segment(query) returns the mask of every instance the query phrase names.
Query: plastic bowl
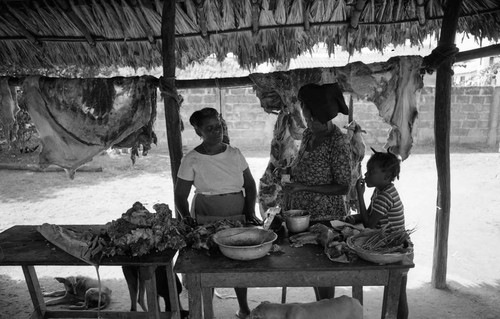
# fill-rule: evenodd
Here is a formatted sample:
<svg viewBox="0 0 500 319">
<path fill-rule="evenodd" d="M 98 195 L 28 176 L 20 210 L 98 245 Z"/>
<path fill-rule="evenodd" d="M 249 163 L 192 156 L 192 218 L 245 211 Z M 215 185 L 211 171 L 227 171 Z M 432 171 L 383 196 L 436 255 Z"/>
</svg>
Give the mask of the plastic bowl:
<svg viewBox="0 0 500 319">
<path fill-rule="evenodd" d="M 277 238 L 277 234 L 272 231 L 253 227 L 238 227 L 222 230 L 213 235 L 213 240 L 219 247 L 222 254 L 229 258 L 237 260 L 252 260 L 264 257 L 270 251 L 272 244 Z"/>
<path fill-rule="evenodd" d="M 305 231 L 309 228 L 310 220 L 310 213 L 305 210 L 289 210 L 284 212 L 283 216 L 284 215 L 286 226 L 289 232 L 297 233 Z"/>
</svg>

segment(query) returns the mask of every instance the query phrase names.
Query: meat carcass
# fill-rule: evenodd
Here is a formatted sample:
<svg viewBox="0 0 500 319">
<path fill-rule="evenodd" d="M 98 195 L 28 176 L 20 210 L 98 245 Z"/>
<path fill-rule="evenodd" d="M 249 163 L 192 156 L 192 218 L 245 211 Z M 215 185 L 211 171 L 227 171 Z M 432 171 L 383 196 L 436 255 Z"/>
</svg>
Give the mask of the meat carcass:
<svg viewBox="0 0 500 319">
<path fill-rule="evenodd" d="M 47 168 L 51 163 L 65 168 L 70 178 L 73 178 L 77 168 L 87 162 L 91 161 L 94 156 L 120 142 L 132 134 L 153 123 L 156 112 L 157 79 L 148 76 L 125 78 L 120 77 L 105 79 L 98 78 L 78 79 L 52 78 L 34 76 L 26 78 L 23 84 L 24 94 L 29 113 L 37 129 L 41 140 L 42 148 L 39 159 L 40 168 Z"/>
<path fill-rule="evenodd" d="M 280 111 L 273 132 L 273 138 L 271 142 L 271 146 L 270 159 L 267 167 L 259 183 L 259 202 L 260 212 L 264 220 L 268 208 L 277 206 L 286 207 L 282 193 L 281 174 L 289 167 L 296 156 L 301 142 L 302 133 L 304 129 L 304 125 L 301 115 L 295 109 L 294 113 L 287 113 L 284 111 Z"/>
<path fill-rule="evenodd" d="M 347 208 L 358 212 L 358 198 L 356 188 L 355 189 L 356 182 L 362 175 L 362 169 L 361 165 L 365 154 L 365 144 L 361 133 L 366 133 L 366 131 L 362 129 L 360 125 L 354 120 L 345 127 L 347 131 L 346 137 L 350 145 L 351 153 L 352 166 L 351 175 L 351 187 L 347 195 L 346 201 L 347 203 Z"/>
<path fill-rule="evenodd" d="M 16 115 L 20 111 L 17 101 L 17 96 L 16 92 L 15 87 L 9 86 L 8 77 L 1 77 L 0 80 L 0 129 L 3 133 L 9 147 L 11 147 L 11 143 L 15 141 L 17 132 Z"/>
<path fill-rule="evenodd" d="M 412 134 L 413 123 L 417 116 L 416 101 L 417 91 L 424 85 L 420 70 L 423 58 L 419 56 L 402 56 L 390 58 L 387 62 L 367 64 L 360 62 L 350 63 L 343 67 L 301 69 L 268 73 L 255 73 L 248 75 L 254 83 L 254 87 L 264 109 L 278 111 L 288 108 L 299 108 L 299 103 L 297 96 L 298 90 L 304 85 L 310 83 L 324 84 L 337 82 L 341 88 L 343 92 L 350 92 L 355 94 L 359 97 L 373 102 L 378 109 L 380 115 L 384 121 L 392 126 L 386 146 L 390 151 L 401 156 L 404 161 L 409 155 L 413 143 Z"/>
</svg>

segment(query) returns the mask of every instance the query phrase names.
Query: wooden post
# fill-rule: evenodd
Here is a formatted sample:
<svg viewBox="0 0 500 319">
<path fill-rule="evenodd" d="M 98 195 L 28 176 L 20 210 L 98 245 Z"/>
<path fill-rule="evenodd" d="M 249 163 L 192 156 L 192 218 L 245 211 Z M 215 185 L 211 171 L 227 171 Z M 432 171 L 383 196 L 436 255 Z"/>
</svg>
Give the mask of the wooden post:
<svg viewBox="0 0 500 319">
<path fill-rule="evenodd" d="M 448 241 L 450 214 L 450 155 L 449 151 L 450 141 L 450 133 L 452 69 L 453 59 L 447 59 L 437 68 L 436 83 L 435 106 L 435 122 L 434 126 L 435 134 L 435 157 L 437 169 L 437 200 L 435 230 L 433 262 L 432 275 L 432 285 L 436 288 L 446 288 L 447 255 L 448 251 L 447 245 Z M 448 0 L 443 20 L 440 39 L 438 43 L 438 50 L 440 46 L 444 51 L 455 46 L 455 36 L 462 0 L 457 0 L 453 2 Z"/>
<path fill-rule="evenodd" d="M 179 108 L 180 108 L 178 99 L 175 98 L 176 93 L 175 82 L 175 70 L 176 66 L 175 49 L 175 22 L 176 0 L 166 0 L 163 2 L 161 36 L 162 38 L 163 78 L 159 79 L 164 82 L 160 86 L 164 100 L 164 104 L 168 145 L 171 165 L 171 172 L 174 185 L 176 181 L 182 155 L 181 121 Z M 167 89 L 168 93 L 164 90 Z"/>
</svg>

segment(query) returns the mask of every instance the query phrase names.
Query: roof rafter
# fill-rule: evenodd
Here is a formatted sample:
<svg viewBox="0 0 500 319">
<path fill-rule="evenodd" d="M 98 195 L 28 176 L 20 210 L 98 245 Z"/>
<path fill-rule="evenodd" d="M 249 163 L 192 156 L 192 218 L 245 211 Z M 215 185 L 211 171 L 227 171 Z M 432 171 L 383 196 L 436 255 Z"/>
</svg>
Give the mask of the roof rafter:
<svg viewBox="0 0 500 319">
<path fill-rule="evenodd" d="M 87 28 L 85 24 L 77 15 L 72 9 L 70 5 L 68 4 L 67 0 L 56 0 L 59 4 L 63 10 L 69 17 L 76 26 L 84 36 L 87 41 L 91 46 L 95 46 L 96 42 L 91 34 L 90 30 Z"/>
</svg>

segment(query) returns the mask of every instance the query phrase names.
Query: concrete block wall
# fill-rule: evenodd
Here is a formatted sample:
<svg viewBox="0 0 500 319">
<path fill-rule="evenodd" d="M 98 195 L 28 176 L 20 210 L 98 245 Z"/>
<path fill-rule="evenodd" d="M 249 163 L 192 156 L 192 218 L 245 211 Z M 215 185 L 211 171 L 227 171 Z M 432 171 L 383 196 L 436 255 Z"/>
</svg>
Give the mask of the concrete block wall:
<svg viewBox="0 0 500 319">
<path fill-rule="evenodd" d="M 179 92 L 184 98 L 181 110 L 181 116 L 184 123 L 185 130 L 182 135 L 184 148 L 191 149 L 200 143 L 200 139 L 195 133 L 189 122 L 189 116 L 196 110 L 206 107 L 213 107 L 220 111 L 227 122 L 231 144 L 242 149 L 260 149 L 269 150 L 276 115 L 266 113 L 260 106 L 260 102 L 251 87 L 218 90 L 213 88 L 183 90 Z M 498 133 L 500 106 L 498 100 L 493 98 L 494 94 L 500 95 L 500 88 L 486 87 L 453 87 L 452 92 L 450 143 L 463 145 L 470 144 L 495 147 L 498 149 L 499 131 Z M 390 129 L 390 125 L 386 124 L 379 115 L 376 106 L 371 102 L 354 98 L 354 119 L 368 132 L 362 135 L 366 144 L 377 149 L 382 149 L 387 139 Z M 434 143 L 434 107 L 435 87 L 424 87 L 417 96 L 419 114 L 413 129 L 414 145 L 427 145 Z M 158 98 L 158 114 L 155 127 L 155 131 L 158 136 L 161 147 L 167 147 L 163 100 Z M 340 114 L 333 122 L 342 127 L 348 123 L 348 117 Z M 345 101 L 349 102 L 349 95 L 345 95 Z"/>
<path fill-rule="evenodd" d="M 232 88 L 219 90 L 215 88 L 179 90 L 184 99 L 180 110 L 181 118 L 184 124 L 184 131 L 182 135 L 183 146 L 185 150 L 193 148 L 201 142 L 200 137 L 197 136 L 193 128 L 189 122 L 189 118 L 194 111 L 207 107 L 212 107 L 218 110 L 226 121 L 231 144 L 242 149 L 260 149 L 269 150 L 270 143 L 272 139 L 273 129 L 277 116 L 273 114 L 269 114 L 264 111 L 260 105 L 260 101 L 251 87 L 245 87 L 243 88 Z M 163 100 L 159 98 L 157 107 L 158 111 L 157 119 L 155 125 L 155 131 L 159 139 L 159 144 L 165 148 L 167 144 L 165 124 L 164 105 Z"/>
</svg>

